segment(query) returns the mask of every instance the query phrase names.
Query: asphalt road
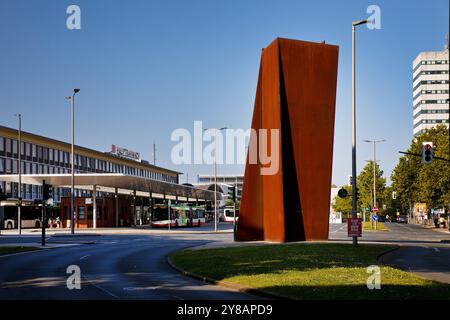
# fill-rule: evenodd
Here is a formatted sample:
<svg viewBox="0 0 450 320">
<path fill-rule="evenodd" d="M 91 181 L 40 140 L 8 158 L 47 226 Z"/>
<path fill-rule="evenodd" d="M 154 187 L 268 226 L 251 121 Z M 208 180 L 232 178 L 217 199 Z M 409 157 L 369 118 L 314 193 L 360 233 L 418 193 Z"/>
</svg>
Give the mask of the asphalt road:
<svg viewBox="0 0 450 320">
<path fill-rule="evenodd" d="M 210 235 L 206 234 L 174 235 L 110 235 L 98 237 L 83 237 L 82 241 L 96 241 L 93 245 L 82 245 L 31 252 L 9 256 L 0 257 L 0 299 L 168 299 L 172 300 L 197 299 L 255 299 L 254 296 L 236 292 L 212 285 L 208 285 L 196 280 L 181 275 L 169 267 L 166 261 L 167 255 L 176 250 L 213 241 L 221 241 L 231 234 Z M 76 265 L 80 267 L 81 273 L 81 289 L 68 290 L 66 283 L 68 276 L 66 270 L 69 265 Z M 58 237 L 49 239 L 49 243 L 66 239 Z M 31 235 L 26 239 L 20 242 L 33 240 Z M 39 241 L 39 237 L 34 237 L 35 241 Z"/>
<path fill-rule="evenodd" d="M 187 233 L 144 230 L 105 230 L 101 236 L 87 236 L 71 238 L 63 237 L 47 237 L 48 244 L 63 243 L 76 245 L 0 257 L 0 300 L 11 299 L 190 299 L 221 299 L 225 300 L 244 299 L 255 299 L 255 296 L 237 292 L 213 285 L 209 285 L 182 275 L 168 266 L 166 259 L 171 252 L 191 246 L 228 244 L 232 242 L 232 233 L 209 234 L 210 226 Z M 450 241 L 450 234 L 438 232 L 413 225 L 392 224 L 386 223 L 391 232 L 364 232 L 360 241 L 368 243 L 397 243 L 401 248 L 383 257 L 383 263 L 415 272 L 427 278 L 446 282 L 450 281 L 450 244 L 443 243 L 442 240 Z M 11 234 L 0 236 L 0 244 L 13 244 L 40 243 L 40 233 L 29 232 L 19 237 Z M 81 274 L 81 289 L 68 290 L 66 283 L 69 276 L 66 271 L 70 265 L 80 266 Z M 341 242 L 349 242 L 345 224 L 330 225 L 330 240 Z"/>
<path fill-rule="evenodd" d="M 376 243 L 386 243 L 400 245 L 400 248 L 381 257 L 381 263 L 412 272 L 429 279 L 443 282 L 450 283 L 450 233 L 446 232 L 441 232 L 429 229 L 413 224 L 408 224 L 386 223 L 385 226 L 391 231 L 375 232 L 369 231 L 363 232 L 363 237 L 359 239 L 361 242 Z M 346 225 L 330 225 L 330 240 L 343 241 L 348 241 L 347 234 Z"/>
<path fill-rule="evenodd" d="M 373 242 L 387 242 L 401 244 L 412 244 L 416 243 L 421 244 L 425 243 L 434 244 L 442 243 L 442 240 L 450 241 L 450 233 L 446 232 L 441 232 L 429 229 L 413 224 L 385 223 L 383 224 L 391 231 L 380 231 L 376 232 L 372 231 L 363 231 L 363 235 L 359 240 Z M 329 239 L 341 241 L 350 239 L 347 236 L 347 224 L 331 224 L 330 227 Z"/>
</svg>

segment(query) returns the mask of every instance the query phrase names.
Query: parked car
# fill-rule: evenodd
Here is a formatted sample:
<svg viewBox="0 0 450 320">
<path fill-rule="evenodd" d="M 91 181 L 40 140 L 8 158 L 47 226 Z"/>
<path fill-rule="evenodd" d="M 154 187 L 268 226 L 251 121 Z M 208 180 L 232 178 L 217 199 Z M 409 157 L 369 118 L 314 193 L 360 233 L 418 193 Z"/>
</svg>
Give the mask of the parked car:
<svg viewBox="0 0 450 320">
<path fill-rule="evenodd" d="M 379 215 L 378 218 L 378 222 L 386 222 L 386 217 L 383 215 Z"/>
<path fill-rule="evenodd" d="M 405 215 L 402 215 L 398 216 L 396 220 L 398 220 L 395 222 L 400 223 L 406 223 L 404 224 L 408 223 L 407 220 L 407 216 Z"/>
</svg>

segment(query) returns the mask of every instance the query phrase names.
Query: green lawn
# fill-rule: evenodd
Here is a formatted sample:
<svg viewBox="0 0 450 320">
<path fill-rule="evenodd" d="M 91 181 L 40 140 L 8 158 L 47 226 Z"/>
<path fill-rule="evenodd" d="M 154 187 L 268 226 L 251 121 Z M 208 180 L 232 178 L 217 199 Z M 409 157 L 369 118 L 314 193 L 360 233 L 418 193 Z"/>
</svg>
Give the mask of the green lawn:
<svg viewBox="0 0 450 320">
<path fill-rule="evenodd" d="M 366 268 L 370 265 L 377 265 L 376 259 L 378 255 L 394 247 L 382 245 L 360 245 L 356 248 L 351 245 L 343 244 L 318 244 L 306 243 L 294 244 L 253 246 L 199 250 L 181 250 L 171 256 L 173 263 L 185 270 L 217 280 L 221 280 L 261 289 L 268 292 L 280 294 L 298 299 L 424 299 L 450 299 L 450 285 L 429 281 L 409 273 L 386 266 L 381 266 L 381 290 L 369 290 L 366 285 L 368 274 Z"/>
<path fill-rule="evenodd" d="M 18 246 L 16 247 L 0 247 L 0 255 L 15 253 L 27 251 L 39 250 L 39 249 L 35 247 L 30 247 Z"/>
<path fill-rule="evenodd" d="M 377 229 L 372 229 L 372 223 L 370 221 L 366 221 L 363 226 L 363 230 L 368 231 L 389 231 L 389 229 L 385 227 L 385 225 L 381 223 L 377 223 Z"/>
</svg>

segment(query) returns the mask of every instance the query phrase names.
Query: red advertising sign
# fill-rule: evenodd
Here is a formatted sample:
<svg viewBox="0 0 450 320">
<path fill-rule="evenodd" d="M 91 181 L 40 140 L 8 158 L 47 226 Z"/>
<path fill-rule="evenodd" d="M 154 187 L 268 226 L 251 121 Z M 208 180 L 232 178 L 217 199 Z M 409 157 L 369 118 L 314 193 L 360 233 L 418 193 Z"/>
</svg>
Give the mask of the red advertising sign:
<svg viewBox="0 0 450 320">
<path fill-rule="evenodd" d="M 362 225 L 361 218 L 349 218 L 348 221 L 348 237 L 352 237 L 354 236 L 361 237 L 362 233 Z"/>
</svg>

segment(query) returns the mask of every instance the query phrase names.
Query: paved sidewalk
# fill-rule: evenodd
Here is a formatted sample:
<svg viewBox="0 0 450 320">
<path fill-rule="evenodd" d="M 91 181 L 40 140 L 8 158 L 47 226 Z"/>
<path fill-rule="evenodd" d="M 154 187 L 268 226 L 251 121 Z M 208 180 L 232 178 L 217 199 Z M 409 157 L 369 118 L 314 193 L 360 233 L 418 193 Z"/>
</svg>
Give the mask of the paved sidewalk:
<svg viewBox="0 0 450 320">
<path fill-rule="evenodd" d="M 428 279 L 436 281 L 450 284 L 450 246 L 432 246 L 422 245 L 420 246 L 403 246 L 380 257 L 379 261 L 384 264 L 411 272 Z"/>
<path fill-rule="evenodd" d="M 76 229 L 75 234 L 103 235 L 102 234 L 108 235 L 121 234 L 203 234 L 203 233 L 207 234 L 214 233 L 214 224 L 209 223 L 200 227 L 186 227 L 172 228 L 169 230 L 166 228 L 152 228 L 148 226 L 129 227 L 117 228 Z M 45 234 L 50 236 L 63 234 L 67 235 L 70 234 L 70 229 L 64 228 L 59 229 L 47 228 Z M 233 233 L 233 225 L 231 224 L 219 223 L 217 233 Z M 22 229 L 22 235 L 38 235 L 41 233 L 41 229 Z M 19 231 L 15 230 L 0 230 L 0 237 L 3 235 L 12 235 L 17 236 Z"/>
</svg>

